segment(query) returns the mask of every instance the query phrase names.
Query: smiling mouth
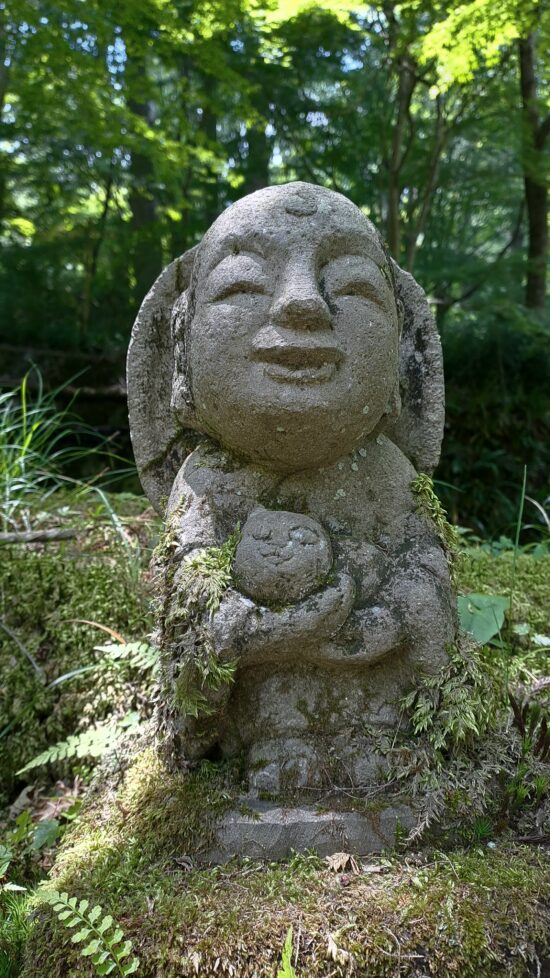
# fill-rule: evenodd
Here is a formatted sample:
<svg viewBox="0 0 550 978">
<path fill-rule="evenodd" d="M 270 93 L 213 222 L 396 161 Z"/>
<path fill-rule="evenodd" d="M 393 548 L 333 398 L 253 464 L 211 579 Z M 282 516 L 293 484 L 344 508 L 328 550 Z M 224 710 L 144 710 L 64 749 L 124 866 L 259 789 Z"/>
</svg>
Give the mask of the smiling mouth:
<svg viewBox="0 0 550 978">
<path fill-rule="evenodd" d="M 303 344 L 278 344 L 271 346 L 261 346 L 254 349 L 253 358 L 263 364 L 265 375 L 278 382 L 285 383 L 313 384 L 328 381 L 333 377 L 344 356 L 336 347 L 331 345 L 321 346 L 314 346 Z"/>
</svg>

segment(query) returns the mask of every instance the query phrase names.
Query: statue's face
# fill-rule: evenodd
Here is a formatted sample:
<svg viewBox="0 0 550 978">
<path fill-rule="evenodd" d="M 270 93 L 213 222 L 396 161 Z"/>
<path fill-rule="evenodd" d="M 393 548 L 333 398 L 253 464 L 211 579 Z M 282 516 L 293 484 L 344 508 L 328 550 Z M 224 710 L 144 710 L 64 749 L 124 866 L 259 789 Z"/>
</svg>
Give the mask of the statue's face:
<svg viewBox="0 0 550 978">
<path fill-rule="evenodd" d="M 395 386 L 398 366 L 398 316 L 385 258 L 373 228 L 356 207 L 335 193 L 301 184 L 266 189 L 248 197 L 222 214 L 205 237 L 197 255 L 187 344 L 188 366 L 198 425 L 234 452 L 275 469 L 291 471 L 327 463 L 351 451 L 361 438 L 376 427 L 387 407 Z"/>
</svg>

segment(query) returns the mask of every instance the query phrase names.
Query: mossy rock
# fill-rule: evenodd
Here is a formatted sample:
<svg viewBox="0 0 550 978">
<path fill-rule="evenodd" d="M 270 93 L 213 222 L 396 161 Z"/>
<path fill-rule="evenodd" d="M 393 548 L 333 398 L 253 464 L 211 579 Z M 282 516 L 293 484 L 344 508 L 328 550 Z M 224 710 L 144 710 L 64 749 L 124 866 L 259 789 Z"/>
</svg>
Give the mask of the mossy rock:
<svg viewBox="0 0 550 978">
<path fill-rule="evenodd" d="M 115 918 L 140 958 L 140 978 L 231 975 L 241 978 L 274 978 L 289 927 L 293 927 L 296 978 L 328 978 L 334 976 L 415 976 L 481 978 L 535 975 L 550 943 L 550 861 L 545 848 L 508 843 L 453 851 L 403 855 L 396 853 L 332 870 L 325 860 L 306 854 L 276 865 L 246 861 L 213 868 L 196 867 L 196 848 L 207 843 L 213 822 L 235 801 L 235 772 L 209 763 L 191 774 L 169 772 L 151 746 L 132 760 L 115 793 L 109 779 L 89 797 L 84 813 L 65 838 L 52 875 L 52 886 L 100 905 Z M 28 947 L 22 978 L 91 978 L 94 969 L 47 906 L 41 906 Z"/>
</svg>

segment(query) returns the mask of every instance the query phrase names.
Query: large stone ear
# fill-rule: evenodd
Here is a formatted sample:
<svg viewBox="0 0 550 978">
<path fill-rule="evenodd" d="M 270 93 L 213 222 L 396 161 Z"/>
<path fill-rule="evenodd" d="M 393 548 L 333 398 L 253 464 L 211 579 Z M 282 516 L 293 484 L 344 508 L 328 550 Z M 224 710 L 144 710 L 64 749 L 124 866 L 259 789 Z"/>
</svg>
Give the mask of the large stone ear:
<svg viewBox="0 0 550 978">
<path fill-rule="evenodd" d="M 127 379 L 130 432 L 138 472 L 144 491 L 157 511 L 163 515 L 175 477 L 185 458 L 196 442 L 191 396 L 187 386 L 187 373 L 185 359 L 185 345 L 181 331 L 187 290 L 190 284 L 196 247 L 171 263 L 161 274 L 143 301 L 133 327 L 127 358 Z"/>
<path fill-rule="evenodd" d="M 384 429 L 385 434 L 403 451 L 418 471 L 432 473 L 439 461 L 443 434 L 445 410 L 443 364 L 441 345 L 439 337 L 426 295 L 412 276 L 393 263 L 398 300 L 403 306 L 403 323 L 400 344 L 400 375 L 399 382 L 401 405 L 399 416 L 391 419 Z"/>
</svg>

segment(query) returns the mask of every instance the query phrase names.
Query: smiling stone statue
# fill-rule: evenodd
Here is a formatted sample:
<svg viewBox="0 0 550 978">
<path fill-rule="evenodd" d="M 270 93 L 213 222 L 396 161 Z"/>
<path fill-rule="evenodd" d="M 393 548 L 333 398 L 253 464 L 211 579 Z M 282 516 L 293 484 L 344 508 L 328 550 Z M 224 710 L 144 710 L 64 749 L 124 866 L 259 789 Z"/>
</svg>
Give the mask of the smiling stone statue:
<svg viewBox="0 0 550 978">
<path fill-rule="evenodd" d="M 419 471 L 431 471 L 438 460 L 444 409 L 440 345 L 423 292 L 390 258 L 376 229 L 355 205 L 337 193 L 300 182 L 259 190 L 223 212 L 197 247 L 167 268 L 146 298 L 135 326 L 129 354 L 129 398 L 132 438 L 144 488 L 168 524 L 156 561 L 160 593 L 159 632 L 163 661 L 161 716 L 165 739 L 176 762 L 187 765 L 205 757 L 243 756 L 250 800 L 267 795 L 278 808 L 260 817 L 285 826 L 283 848 L 310 846 L 320 826 L 300 835 L 280 806 L 313 800 L 338 786 L 359 794 L 377 781 L 385 761 L 375 744 L 399 723 L 400 699 L 419 673 L 436 673 L 446 662 L 446 647 L 455 639 L 455 615 L 448 561 L 433 523 L 419 511 L 411 486 Z M 235 842 L 236 829 L 226 837 L 228 851 L 250 851 Z M 280 851 L 266 842 L 268 856 Z"/>
</svg>

